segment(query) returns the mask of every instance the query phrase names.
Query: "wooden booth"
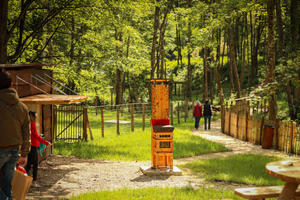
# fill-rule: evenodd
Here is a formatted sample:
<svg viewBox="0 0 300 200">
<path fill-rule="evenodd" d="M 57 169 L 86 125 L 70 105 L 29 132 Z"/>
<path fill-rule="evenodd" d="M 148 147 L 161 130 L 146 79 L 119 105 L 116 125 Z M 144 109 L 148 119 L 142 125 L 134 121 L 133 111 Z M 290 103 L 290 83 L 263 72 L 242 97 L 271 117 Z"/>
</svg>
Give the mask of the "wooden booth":
<svg viewBox="0 0 300 200">
<path fill-rule="evenodd" d="M 34 64 L 0 64 L 0 69 L 7 72 L 11 75 L 13 88 L 15 88 L 18 93 L 20 100 L 28 106 L 29 111 L 35 111 L 37 114 L 37 120 L 36 124 L 39 133 L 44 135 L 45 139 L 54 144 L 54 125 L 56 121 L 54 110 L 54 105 L 71 104 L 79 102 L 87 99 L 87 96 L 71 95 L 64 95 L 55 94 L 55 91 L 59 90 L 54 88 L 53 84 L 54 80 L 52 71 L 48 69 L 44 69 L 43 67 L 48 66 L 54 66 L 51 64 L 32 63 Z M 47 148 L 43 154 L 43 158 L 52 153 L 53 147 Z"/>
</svg>

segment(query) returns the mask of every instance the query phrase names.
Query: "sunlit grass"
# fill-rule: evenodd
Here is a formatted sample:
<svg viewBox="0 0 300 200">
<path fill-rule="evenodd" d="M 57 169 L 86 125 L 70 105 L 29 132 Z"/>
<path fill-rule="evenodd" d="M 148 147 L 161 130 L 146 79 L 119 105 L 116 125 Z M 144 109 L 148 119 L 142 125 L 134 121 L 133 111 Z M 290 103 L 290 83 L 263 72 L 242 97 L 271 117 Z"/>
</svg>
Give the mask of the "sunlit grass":
<svg viewBox="0 0 300 200">
<path fill-rule="evenodd" d="M 88 142 L 76 142 L 72 143 L 56 142 L 54 150 L 55 154 L 72 155 L 82 158 L 91 159 L 109 160 L 132 161 L 138 160 L 143 161 L 151 159 L 151 137 L 150 118 L 146 117 L 146 129 L 142 131 L 142 118 L 140 114 L 135 116 L 135 129 L 132 133 L 130 124 L 120 124 L 120 135 L 117 135 L 116 130 L 116 123 L 105 123 L 104 131 L 105 131 L 104 137 L 101 137 L 101 132 L 100 115 L 96 115 L 95 112 L 89 111 L 89 119 L 92 129 L 94 139 L 92 142 L 89 138 Z M 192 118 L 188 119 L 185 124 L 183 117 L 179 125 L 175 119 L 174 121 L 175 130 L 174 133 L 174 158 L 178 158 L 198 155 L 210 152 L 215 152 L 226 151 L 225 147 L 219 144 L 202 139 L 199 137 L 192 135 L 191 130 L 194 126 L 194 122 Z M 106 111 L 105 116 L 105 121 L 115 119 L 115 113 L 113 112 Z M 120 115 L 120 120 L 130 121 L 130 116 L 127 114 Z"/>
<path fill-rule="evenodd" d="M 226 158 L 203 160 L 196 160 L 190 163 L 188 163 L 180 167 L 188 168 L 194 173 L 198 175 L 204 175 L 205 178 L 209 180 L 219 180 L 240 183 L 255 185 L 281 185 L 284 183 L 279 179 L 275 178 L 267 174 L 265 169 L 265 165 L 269 162 L 274 161 L 279 159 L 276 158 L 262 155 L 245 154 L 241 155 L 231 156 Z"/>
<path fill-rule="evenodd" d="M 115 200 L 119 199 L 126 200 L 136 200 L 140 199 L 145 200 L 208 200 L 219 199 L 217 200 L 225 199 L 240 200 L 242 199 L 232 193 L 234 191 L 225 190 L 221 188 L 219 189 L 214 189 L 200 188 L 199 190 L 195 190 L 189 186 L 184 188 L 155 188 L 133 189 L 126 189 L 126 188 L 118 190 L 110 191 L 106 191 L 94 192 L 83 194 L 79 196 L 71 198 L 70 200 L 92 200 L 96 199 L 107 200 Z"/>
</svg>

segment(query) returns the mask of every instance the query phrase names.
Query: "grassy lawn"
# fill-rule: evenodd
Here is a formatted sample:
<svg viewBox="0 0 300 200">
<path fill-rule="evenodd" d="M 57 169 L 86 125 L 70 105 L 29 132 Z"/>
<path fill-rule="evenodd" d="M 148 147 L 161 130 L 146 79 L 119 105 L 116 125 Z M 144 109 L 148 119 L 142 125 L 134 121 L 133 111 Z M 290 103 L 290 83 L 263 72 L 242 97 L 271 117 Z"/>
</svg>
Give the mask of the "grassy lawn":
<svg viewBox="0 0 300 200">
<path fill-rule="evenodd" d="M 179 167 L 187 168 L 196 174 L 200 175 L 204 174 L 205 178 L 209 180 L 222 180 L 232 182 L 248 184 L 261 186 L 264 185 L 283 185 L 284 183 L 278 179 L 271 176 L 266 173 L 265 169 L 265 165 L 269 162 L 273 161 L 278 160 L 277 158 L 260 155 L 247 154 L 243 154 L 221 159 L 199 160 L 194 161 Z"/>
<path fill-rule="evenodd" d="M 110 191 L 93 192 L 84 194 L 76 197 L 71 198 L 70 200 L 90 200 L 94 199 L 109 200 L 119 199 L 126 200 L 136 200 L 140 199 L 147 200 L 154 200 L 152 199 L 159 200 L 208 200 L 219 199 L 217 200 L 225 199 L 229 199 L 240 200 L 242 199 L 234 195 L 232 191 L 224 190 L 220 189 L 220 190 L 209 189 L 205 188 L 197 190 L 195 190 L 189 187 L 184 188 L 155 188 L 133 189 L 126 189 L 126 188 L 118 190 Z"/>
<path fill-rule="evenodd" d="M 89 110 L 89 118 L 92 129 L 94 140 L 86 142 L 78 142 L 72 143 L 56 142 L 54 150 L 55 154 L 69 155 L 73 155 L 80 158 L 108 160 L 133 161 L 139 160 L 143 161 L 151 159 L 151 137 L 150 118 L 146 117 L 146 128 L 144 132 L 142 129 L 142 118 L 140 114 L 135 115 L 135 131 L 131 133 L 130 124 L 120 124 L 120 135 L 116 134 L 116 123 L 105 123 L 105 137 L 101 138 L 101 133 L 100 116 Z M 225 147 L 216 143 L 210 142 L 192 135 L 191 130 L 194 125 L 194 120 L 191 118 L 184 123 L 183 117 L 178 125 L 175 117 L 174 122 L 175 129 L 174 134 L 174 158 L 178 158 L 198 155 L 210 152 L 215 152 L 226 151 Z M 106 110 L 105 115 L 105 121 L 115 119 L 115 113 Z M 120 115 L 120 120 L 130 121 L 130 115 L 126 114 Z M 203 123 L 203 118 L 201 122 Z"/>
</svg>

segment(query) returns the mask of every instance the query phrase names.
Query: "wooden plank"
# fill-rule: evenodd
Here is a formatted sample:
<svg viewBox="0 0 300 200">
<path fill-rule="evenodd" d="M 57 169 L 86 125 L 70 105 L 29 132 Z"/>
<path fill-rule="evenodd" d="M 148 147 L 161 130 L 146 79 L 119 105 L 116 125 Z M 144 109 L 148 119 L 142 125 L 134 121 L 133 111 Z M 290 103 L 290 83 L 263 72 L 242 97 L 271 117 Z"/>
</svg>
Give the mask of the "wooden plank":
<svg viewBox="0 0 300 200">
<path fill-rule="evenodd" d="M 144 132 L 145 128 L 145 104 L 142 104 L 142 129 Z"/>
<path fill-rule="evenodd" d="M 279 197 L 279 196 L 283 189 L 283 186 L 267 186 L 263 187 L 257 187 L 243 188 L 239 188 L 235 189 L 235 194 L 236 194 L 246 199 L 255 199 L 272 198 Z M 296 196 L 300 196 L 300 187 L 296 192 Z"/>
<path fill-rule="evenodd" d="M 134 105 L 132 104 L 130 105 L 131 117 L 131 131 L 134 132 Z"/>
<path fill-rule="evenodd" d="M 83 137 L 86 142 L 87 140 L 87 119 L 88 121 L 87 114 L 87 107 L 84 107 L 83 114 Z"/>
<path fill-rule="evenodd" d="M 177 112 L 178 124 L 180 124 L 180 106 L 179 101 L 177 107 Z"/>
<path fill-rule="evenodd" d="M 101 134 L 103 138 L 104 136 L 104 120 L 103 111 L 103 107 L 100 107 L 101 117 Z"/>
<path fill-rule="evenodd" d="M 73 95 L 64 95 L 46 94 L 39 94 L 37 95 L 29 96 L 21 98 L 20 97 L 20 101 L 26 104 L 71 104 L 88 99 L 88 97 L 87 96 Z"/>
<path fill-rule="evenodd" d="M 116 111 L 117 116 L 117 120 L 116 127 L 117 135 L 120 135 L 119 122 L 119 114 L 120 106 L 118 105 L 117 104 L 116 109 L 117 113 Z"/>
</svg>

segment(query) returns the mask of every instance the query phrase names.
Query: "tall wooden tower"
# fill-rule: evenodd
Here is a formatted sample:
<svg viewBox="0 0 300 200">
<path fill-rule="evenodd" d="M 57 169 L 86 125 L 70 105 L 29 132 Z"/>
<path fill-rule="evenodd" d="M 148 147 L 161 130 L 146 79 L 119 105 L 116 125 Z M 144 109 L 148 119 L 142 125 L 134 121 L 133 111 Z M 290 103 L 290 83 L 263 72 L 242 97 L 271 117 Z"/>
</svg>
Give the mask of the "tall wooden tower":
<svg viewBox="0 0 300 200">
<path fill-rule="evenodd" d="M 152 164 L 151 168 L 141 167 L 141 171 L 145 174 L 160 173 L 174 174 L 176 175 L 181 174 L 181 171 L 173 165 L 173 135 L 174 127 L 170 125 L 169 114 L 169 80 L 151 80 L 150 89 L 151 87 L 151 142 Z"/>
</svg>

